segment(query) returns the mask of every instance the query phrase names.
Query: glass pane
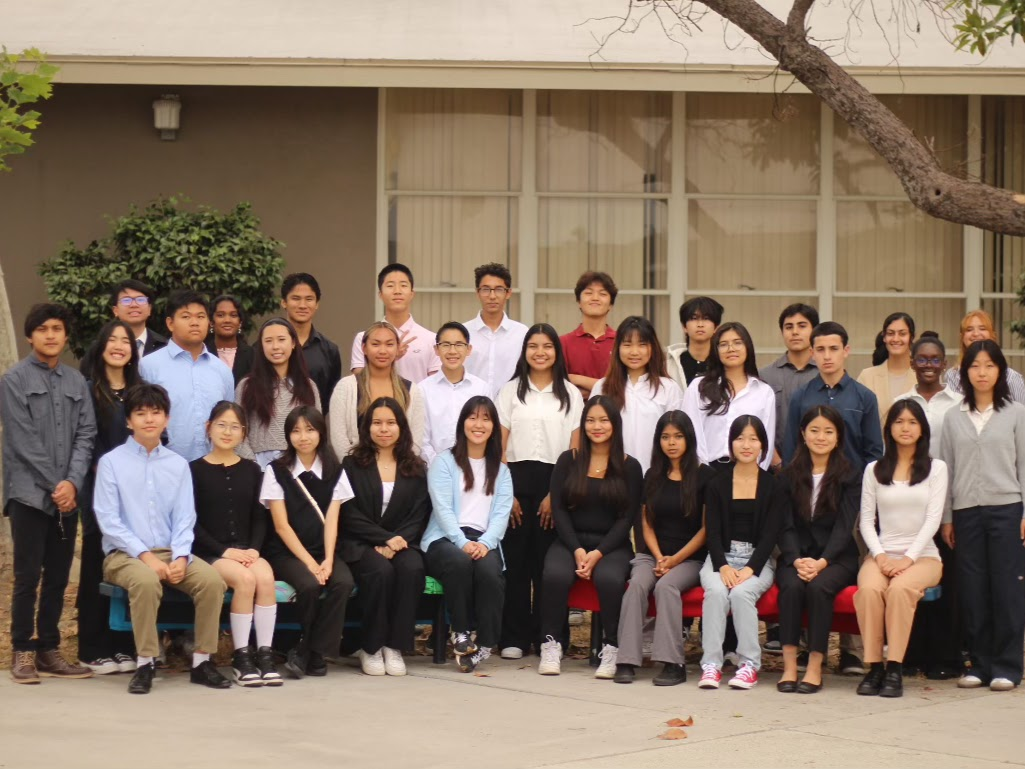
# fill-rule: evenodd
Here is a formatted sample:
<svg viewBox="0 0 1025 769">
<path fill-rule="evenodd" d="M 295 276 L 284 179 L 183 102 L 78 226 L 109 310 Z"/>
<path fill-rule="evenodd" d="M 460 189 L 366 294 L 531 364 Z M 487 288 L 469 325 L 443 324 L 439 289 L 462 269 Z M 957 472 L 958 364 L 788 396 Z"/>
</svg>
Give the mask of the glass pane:
<svg viewBox="0 0 1025 769">
<path fill-rule="evenodd" d="M 389 261 L 407 264 L 413 268 L 418 286 L 474 288 L 474 267 L 490 262 L 504 263 L 512 270 L 514 282 L 517 276 L 517 202 L 516 198 L 400 196 L 391 199 L 389 209 Z"/>
<path fill-rule="evenodd" d="M 667 296 L 657 296 L 625 295 L 619 294 L 607 323 L 614 328 L 625 318 L 632 315 L 640 315 L 648 318 L 654 325 L 660 341 L 664 346 L 668 345 L 670 326 L 670 310 Z M 562 335 L 575 329 L 580 324 L 580 311 L 571 292 L 566 294 L 537 294 L 535 300 L 535 322 L 547 322 L 554 326 Z"/>
<path fill-rule="evenodd" d="M 457 89 L 388 89 L 386 96 L 386 136 L 385 140 L 386 190 L 516 191 L 520 189 L 521 160 L 522 95 L 519 91 Z"/>
<path fill-rule="evenodd" d="M 769 94 L 692 93 L 687 95 L 686 119 L 686 179 L 688 192 L 766 194 L 817 194 L 819 185 L 819 153 L 820 101 L 809 94 L 781 97 Z"/>
<path fill-rule="evenodd" d="M 844 325 L 849 335 L 852 351 L 864 356 L 848 366 L 848 373 L 856 378 L 863 368 L 871 365 L 870 360 L 876 337 L 886 316 L 893 312 L 906 312 L 914 319 L 918 335 L 927 330 L 936 331 L 946 347 L 956 355 L 960 319 L 964 313 L 964 301 L 960 299 L 927 299 L 895 296 L 891 298 L 868 298 L 858 297 L 836 298 L 834 302 L 834 319 Z M 857 357 L 852 353 L 851 359 Z"/>
<path fill-rule="evenodd" d="M 640 199 L 628 200 L 549 198 L 539 202 L 538 273 L 538 286 L 544 288 L 568 288 L 573 286 L 580 275 L 587 270 L 601 270 L 609 273 L 621 289 L 666 289 L 667 207 L 666 201 Z"/>
<path fill-rule="evenodd" d="M 817 307 L 818 300 L 816 295 L 796 295 L 788 297 L 774 296 L 767 297 L 761 296 L 716 296 L 711 292 L 705 295 L 712 296 L 724 306 L 723 321 L 741 322 L 752 336 L 759 366 L 769 363 L 779 357 L 785 350 L 778 324 L 778 316 L 785 307 L 798 302 Z M 699 291 L 688 292 L 687 299 L 702 295 Z M 674 323 L 679 323 L 678 308 L 673 318 Z"/>
<path fill-rule="evenodd" d="M 708 290 L 814 290 L 816 286 L 816 202 L 810 201 L 735 200 L 690 200 L 689 212 L 688 286 Z"/>
<path fill-rule="evenodd" d="M 566 192 L 666 192 L 670 191 L 671 94 L 645 92 L 539 91 L 537 97 L 537 186 L 539 191 Z"/>
<path fill-rule="evenodd" d="M 914 131 L 915 135 L 934 151 L 942 167 L 955 174 L 963 174 L 966 155 L 967 117 L 967 98 L 959 96 L 903 96 L 885 95 L 878 98 Z M 834 190 L 836 195 L 866 195 L 905 196 L 904 192 L 896 176 L 870 146 L 841 119 L 837 116 L 834 121 L 835 142 L 834 147 Z"/>
<path fill-rule="evenodd" d="M 1022 350 L 1023 336 L 1012 331 L 1010 326 L 1014 323 L 1025 324 L 1025 310 L 1016 299 L 984 299 L 981 306 L 992 315 L 1000 342 L 1010 365 L 1021 372 L 1025 372 L 1025 351 Z M 952 345 L 951 352 L 957 355 L 959 348 Z"/>
<path fill-rule="evenodd" d="M 837 202 L 837 249 L 836 286 L 839 291 L 954 292 L 963 291 L 963 232 L 961 226 L 929 217 L 907 202 Z"/>
<path fill-rule="evenodd" d="M 1025 97 L 983 97 L 983 177 L 986 182 L 1006 189 L 1025 190 Z M 1025 238 L 1001 235 L 984 232 L 984 292 L 1014 292 L 1018 289 L 1020 277 L 1025 270 Z"/>
<path fill-rule="evenodd" d="M 434 293 L 418 290 L 413 307 L 413 313 L 418 323 L 426 328 L 436 330 L 445 323 L 453 320 L 463 323 L 475 317 L 480 310 L 480 305 L 475 294 L 471 292 L 446 293 Z M 511 318 L 518 318 L 519 308 L 519 299 L 515 292 L 507 305 L 507 311 Z"/>
</svg>

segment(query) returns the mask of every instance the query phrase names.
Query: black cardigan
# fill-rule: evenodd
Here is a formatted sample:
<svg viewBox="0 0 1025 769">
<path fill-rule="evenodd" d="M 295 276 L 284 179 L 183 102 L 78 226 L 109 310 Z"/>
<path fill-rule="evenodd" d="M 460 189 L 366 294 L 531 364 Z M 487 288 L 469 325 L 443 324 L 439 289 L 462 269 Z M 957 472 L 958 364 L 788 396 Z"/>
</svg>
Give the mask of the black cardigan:
<svg viewBox="0 0 1025 769">
<path fill-rule="evenodd" d="M 383 515 L 383 488 L 376 462 L 365 468 L 358 465 L 352 456 L 347 456 L 342 464 L 355 496 L 342 505 L 337 553 L 346 562 L 358 561 L 369 547 L 382 546 L 394 536 L 402 536 L 411 548 L 419 549 L 420 540 L 432 510 L 426 475 L 419 477 L 397 476 L 391 499 Z"/>
<path fill-rule="evenodd" d="M 237 342 L 237 349 L 232 368 L 232 372 L 234 383 L 237 386 L 239 382 L 249 374 L 252 367 L 254 355 L 254 348 L 239 335 Z M 218 356 L 216 345 L 216 338 L 212 335 L 207 338 L 205 343 L 207 348 L 214 356 Z"/>
<path fill-rule="evenodd" d="M 783 508 L 786 503 L 785 482 L 759 467 L 756 495 L 756 505 L 754 527 L 758 535 L 754 551 L 747 565 L 758 575 L 772 553 L 778 539 Z M 712 563 L 716 570 L 727 564 L 726 555 L 731 540 L 730 531 L 729 509 L 732 501 L 734 466 L 726 470 L 721 470 L 709 483 L 705 499 L 707 546 Z"/>
<path fill-rule="evenodd" d="M 859 551 L 854 535 L 854 528 L 860 509 L 861 487 L 861 476 L 854 471 L 844 480 L 838 509 L 825 509 L 820 504 L 812 521 L 805 521 L 797 512 L 788 483 L 787 503 L 784 507 L 780 539 L 781 563 L 790 567 L 796 559 L 804 557 L 823 558 L 829 563 L 843 563 L 853 571 L 858 571 Z"/>
</svg>

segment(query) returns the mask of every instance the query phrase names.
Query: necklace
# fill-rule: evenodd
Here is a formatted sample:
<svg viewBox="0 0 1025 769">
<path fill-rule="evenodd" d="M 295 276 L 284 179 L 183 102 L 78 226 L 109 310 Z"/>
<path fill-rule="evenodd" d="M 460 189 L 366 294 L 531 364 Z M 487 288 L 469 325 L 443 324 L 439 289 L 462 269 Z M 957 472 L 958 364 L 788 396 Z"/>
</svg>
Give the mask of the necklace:
<svg viewBox="0 0 1025 769">
<path fill-rule="evenodd" d="M 600 468 L 589 468 L 588 473 L 588 477 L 595 477 L 600 478 L 604 477 L 605 473 L 607 469 L 607 462 L 606 465 Z"/>
</svg>

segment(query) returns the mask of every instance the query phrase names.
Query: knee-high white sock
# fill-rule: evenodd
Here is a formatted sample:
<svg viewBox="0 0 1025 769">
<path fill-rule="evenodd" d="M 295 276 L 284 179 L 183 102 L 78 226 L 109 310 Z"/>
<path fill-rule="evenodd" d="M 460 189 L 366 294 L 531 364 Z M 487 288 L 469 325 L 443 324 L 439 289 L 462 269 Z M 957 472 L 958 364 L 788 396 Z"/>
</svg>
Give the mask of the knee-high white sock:
<svg viewBox="0 0 1025 769">
<path fill-rule="evenodd" d="M 265 606 L 255 605 L 254 610 L 253 620 L 255 627 L 257 647 L 268 647 L 272 646 L 272 642 L 276 620 L 277 606 L 274 604 L 269 606 Z"/>
<path fill-rule="evenodd" d="M 234 648 L 237 650 L 248 646 L 254 617 L 253 613 L 245 614 L 241 614 L 232 612 L 230 615 L 230 624 Z"/>
</svg>

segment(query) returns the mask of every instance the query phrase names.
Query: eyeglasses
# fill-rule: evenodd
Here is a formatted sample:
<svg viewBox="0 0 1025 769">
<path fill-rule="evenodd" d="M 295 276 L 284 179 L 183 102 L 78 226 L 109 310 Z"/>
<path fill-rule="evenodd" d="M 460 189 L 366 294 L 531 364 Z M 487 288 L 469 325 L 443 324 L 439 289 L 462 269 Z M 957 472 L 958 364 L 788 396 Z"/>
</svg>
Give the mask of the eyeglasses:
<svg viewBox="0 0 1025 769">
<path fill-rule="evenodd" d="M 503 297 L 511 290 L 505 287 L 479 287 L 476 292 L 481 296 L 485 296 L 494 295 L 499 297 Z"/>
<path fill-rule="evenodd" d="M 150 301 L 148 297 L 144 296 L 139 296 L 135 297 L 129 296 L 123 296 L 118 299 L 118 303 L 122 306 L 127 307 L 132 305 L 145 306 L 149 305 Z"/>
<path fill-rule="evenodd" d="M 923 357 L 916 357 L 914 360 L 915 365 L 922 367 L 928 366 L 933 367 L 939 367 L 945 364 L 944 358 L 938 357 L 927 358 Z"/>
<path fill-rule="evenodd" d="M 725 341 L 720 341 L 717 346 L 718 350 L 722 351 L 735 350 L 741 350 L 745 348 L 745 344 L 742 340 Z"/>
<path fill-rule="evenodd" d="M 441 352 L 447 352 L 451 350 L 455 350 L 460 352 L 464 350 L 468 347 L 468 344 L 464 342 L 458 342 L 454 343 L 448 342 L 442 342 L 435 345 Z"/>
<path fill-rule="evenodd" d="M 230 424 L 219 422 L 213 425 L 218 431 L 223 432 L 232 433 L 232 434 L 241 432 L 242 428 L 241 424 Z"/>
</svg>

